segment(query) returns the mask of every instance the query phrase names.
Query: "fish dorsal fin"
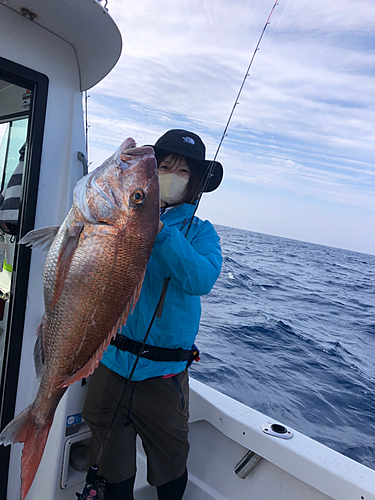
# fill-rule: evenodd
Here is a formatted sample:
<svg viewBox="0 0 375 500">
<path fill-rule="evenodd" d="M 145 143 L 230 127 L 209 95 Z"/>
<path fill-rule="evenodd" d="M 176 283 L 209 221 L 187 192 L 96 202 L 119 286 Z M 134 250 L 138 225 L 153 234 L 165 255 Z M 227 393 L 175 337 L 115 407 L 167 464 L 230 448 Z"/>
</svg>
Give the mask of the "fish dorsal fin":
<svg viewBox="0 0 375 500">
<path fill-rule="evenodd" d="M 36 248 L 38 247 L 42 247 L 42 250 L 48 251 L 60 227 L 61 226 L 51 226 L 33 230 L 29 232 L 19 240 L 18 244 L 22 244 L 28 247 Z"/>
<path fill-rule="evenodd" d="M 61 294 L 74 254 L 79 242 L 79 238 L 84 228 L 84 222 L 77 222 L 70 227 L 66 227 L 61 244 L 56 266 L 56 278 L 54 291 L 51 304 L 51 310 L 57 302 Z"/>
</svg>

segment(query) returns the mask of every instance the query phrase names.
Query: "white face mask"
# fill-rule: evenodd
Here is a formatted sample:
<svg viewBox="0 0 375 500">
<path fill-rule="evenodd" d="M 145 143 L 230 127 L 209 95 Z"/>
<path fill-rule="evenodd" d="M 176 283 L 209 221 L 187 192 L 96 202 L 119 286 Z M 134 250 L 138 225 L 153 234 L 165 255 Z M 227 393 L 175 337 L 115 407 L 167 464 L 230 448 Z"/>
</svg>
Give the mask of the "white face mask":
<svg viewBox="0 0 375 500">
<path fill-rule="evenodd" d="M 177 204 L 182 200 L 184 194 L 189 181 L 189 179 L 184 178 L 174 173 L 169 174 L 159 175 L 160 196 L 162 201 L 170 205 Z"/>
</svg>

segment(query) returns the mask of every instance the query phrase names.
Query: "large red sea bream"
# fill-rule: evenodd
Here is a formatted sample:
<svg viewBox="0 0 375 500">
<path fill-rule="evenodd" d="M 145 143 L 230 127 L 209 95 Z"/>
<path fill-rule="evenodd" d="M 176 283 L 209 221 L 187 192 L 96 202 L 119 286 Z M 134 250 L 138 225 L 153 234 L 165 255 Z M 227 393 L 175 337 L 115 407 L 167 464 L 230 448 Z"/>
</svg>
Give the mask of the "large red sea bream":
<svg viewBox="0 0 375 500">
<path fill-rule="evenodd" d="M 0 436 L 0 442 L 5 445 L 19 442 L 24 444 L 21 465 L 21 500 L 25 498 L 33 481 L 41 459 L 57 405 L 70 384 L 90 375 L 97 366 L 104 351 L 119 327 L 125 322 L 131 307 L 138 299 L 146 267 L 158 229 L 159 219 L 159 189 L 155 156 L 152 148 L 147 146 L 137 148 L 133 139 L 128 138 L 121 146 L 116 153 L 101 166 L 80 180 L 74 190 L 74 202 L 60 229 L 48 228 L 33 231 L 24 237 L 20 242 L 33 246 L 42 245 L 53 239 L 45 264 L 44 281 L 45 313 L 37 332 L 37 339 L 34 352 L 36 371 L 41 382 L 34 402 L 9 423 Z"/>
</svg>

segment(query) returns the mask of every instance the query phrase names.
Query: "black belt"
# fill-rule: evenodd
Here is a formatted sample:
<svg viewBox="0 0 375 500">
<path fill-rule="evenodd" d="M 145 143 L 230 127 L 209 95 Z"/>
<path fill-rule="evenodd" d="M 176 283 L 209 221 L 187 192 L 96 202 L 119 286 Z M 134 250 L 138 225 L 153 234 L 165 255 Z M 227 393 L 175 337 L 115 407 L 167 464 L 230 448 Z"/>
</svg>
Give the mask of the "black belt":
<svg viewBox="0 0 375 500">
<path fill-rule="evenodd" d="M 147 359 L 155 361 L 187 361 L 190 363 L 199 356 L 199 351 L 196 349 L 185 350 L 181 348 L 174 349 L 158 347 L 146 344 L 144 345 L 141 343 L 128 338 L 123 335 L 117 335 L 116 338 L 111 340 L 111 344 L 116 346 L 119 349 L 123 351 L 127 351 L 133 354 L 137 355 L 141 352 L 140 356 Z"/>
</svg>

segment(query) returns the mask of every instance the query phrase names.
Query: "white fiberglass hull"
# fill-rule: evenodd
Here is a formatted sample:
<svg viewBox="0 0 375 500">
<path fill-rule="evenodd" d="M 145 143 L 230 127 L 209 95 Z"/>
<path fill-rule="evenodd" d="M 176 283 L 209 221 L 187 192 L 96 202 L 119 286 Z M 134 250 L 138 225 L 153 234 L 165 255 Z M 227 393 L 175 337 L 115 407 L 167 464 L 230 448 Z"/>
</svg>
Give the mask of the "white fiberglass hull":
<svg viewBox="0 0 375 500">
<path fill-rule="evenodd" d="M 232 500 L 236 498 L 246 500 L 321 500 L 325 499 L 350 500 L 375 500 L 375 471 L 364 466 L 295 431 L 291 439 L 285 440 L 262 432 L 262 424 L 273 423 L 268 417 L 220 393 L 193 379 L 190 379 L 191 390 L 190 399 L 190 438 L 191 448 L 188 467 L 190 480 L 183 500 Z M 140 452 L 135 499 L 140 500 L 156 499 L 156 493 L 145 481 L 145 456 Z M 248 451 L 252 450 L 263 458 L 245 479 L 240 479 L 234 471 L 236 465 Z"/>
</svg>

